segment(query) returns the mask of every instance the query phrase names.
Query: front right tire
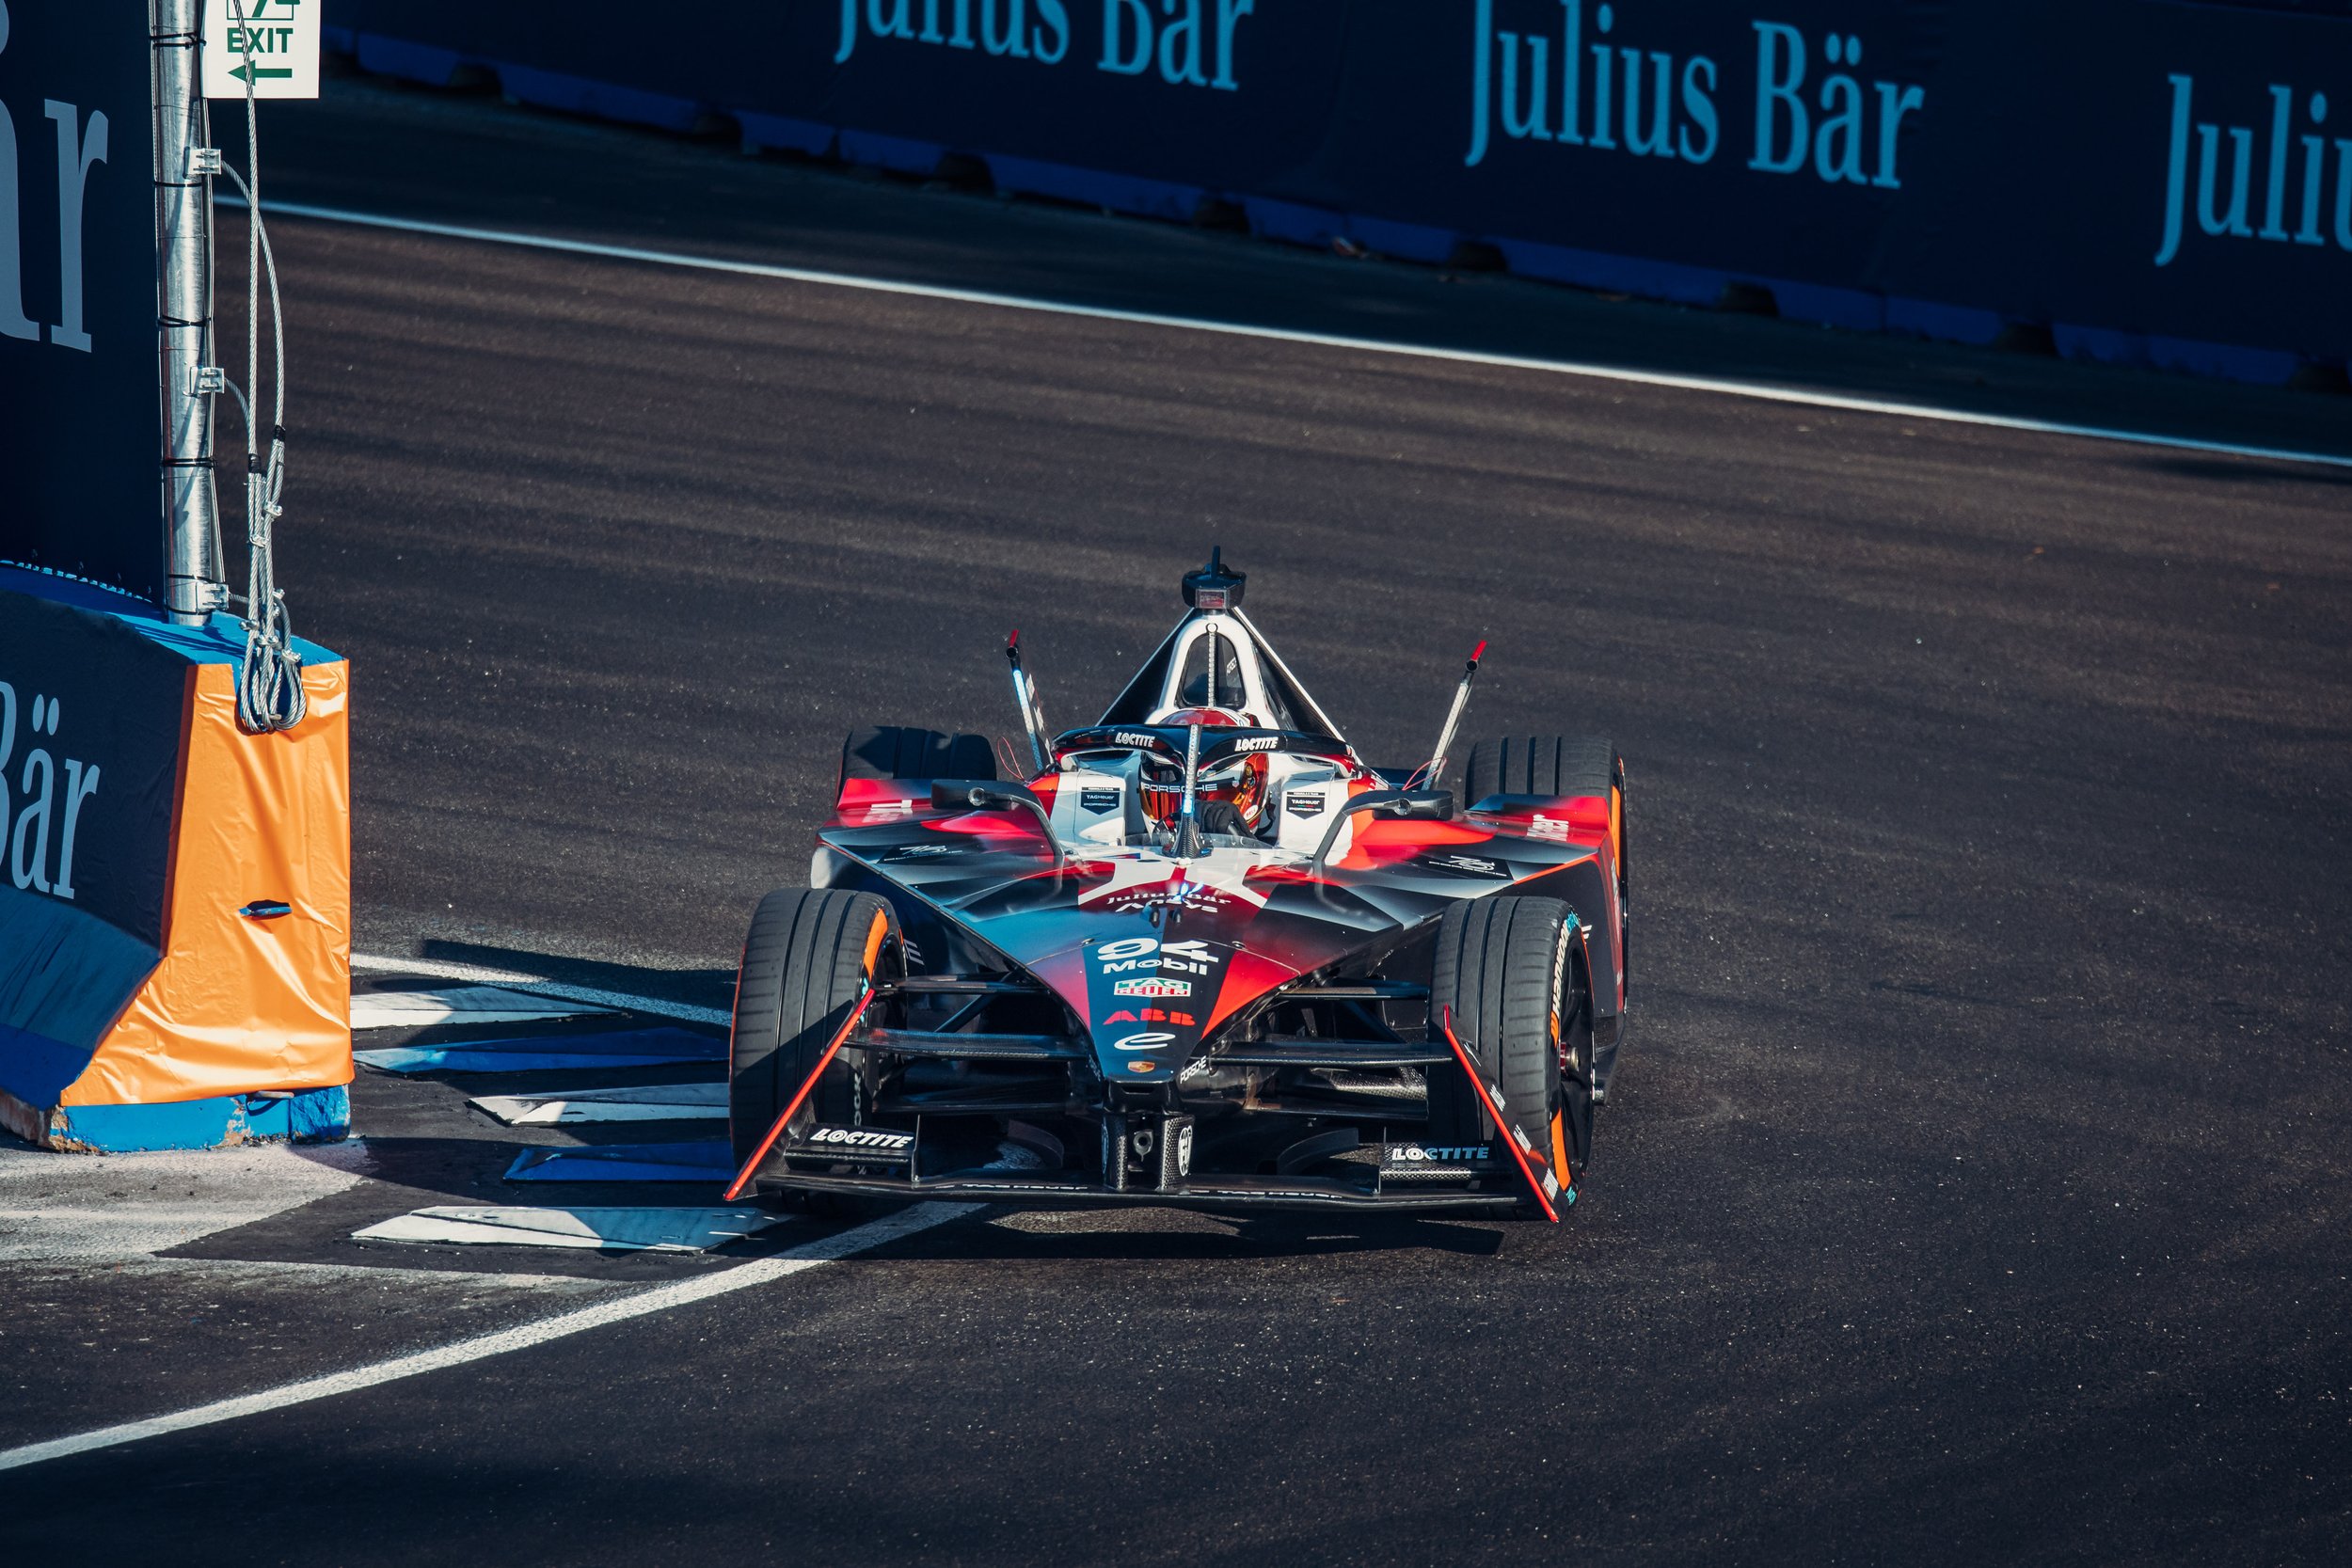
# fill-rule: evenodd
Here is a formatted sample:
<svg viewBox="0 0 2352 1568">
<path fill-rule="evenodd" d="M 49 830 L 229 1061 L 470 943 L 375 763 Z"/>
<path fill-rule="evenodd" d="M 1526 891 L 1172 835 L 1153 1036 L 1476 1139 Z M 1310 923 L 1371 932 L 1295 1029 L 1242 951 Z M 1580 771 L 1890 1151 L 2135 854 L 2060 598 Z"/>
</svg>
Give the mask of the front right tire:
<svg viewBox="0 0 2352 1568">
<path fill-rule="evenodd" d="M 737 1167 L 748 1161 L 799 1090 L 855 1006 L 861 985 L 903 974 L 902 948 L 892 906 L 873 894 L 830 889 L 790 889 L 770 893 L 755 911 L 739 968 L 730 1046 L 729 1132 Z M 839 1052 L 812 1094 L 816 1120 L 832 1125 L 856 1125 L 863 1121 L 866 1096 L 861 1061 Z"/>
</svg>

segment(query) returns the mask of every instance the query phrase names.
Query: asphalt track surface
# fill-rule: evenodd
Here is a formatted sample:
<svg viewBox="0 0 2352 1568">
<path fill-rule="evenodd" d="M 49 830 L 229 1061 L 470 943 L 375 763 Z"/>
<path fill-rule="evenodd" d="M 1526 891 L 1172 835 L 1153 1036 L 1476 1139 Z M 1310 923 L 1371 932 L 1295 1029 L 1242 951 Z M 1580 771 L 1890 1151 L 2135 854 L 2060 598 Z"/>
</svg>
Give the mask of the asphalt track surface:
<svg viewBox="0 0 2352 1568">
<path fill-rule="evenodd" d="M 453 1370 L 0 1475 L 11 1542 L 35 1560 L 321 1561 L 1334 1562 L 2327 1563 L 2352 1543 L 2352 1208 L 2345 801 L 2352 792 L 2352 484 L 2344 472 L 629 264 L 288 219 L 272 225 L 294 309 L 295 442 L 281 570 L 302 628 L 353 657 L 360 946 L 722 1001 L 744 920 L 761 891 L 801 880 L 844 731 L 863 721 L 1009 730 L 1000 641 L 1016 625 L 1057 722 L 1089 719 L 1178 611 L 1174 578 L 1216 542 L 1250 575 L 1249 610 L 1356 742 L 1384 763 L 1427 745 L 1469 643 L 1492 640 L 1470 730 L 1612 734 L 1631 763 L 1639 1007 L 1585 1198 L 1562 1227 L 979 1212 L 839 1264 Z M 2235 439 L 2344 443 L 2344 403 L 1640 307 L 798 168 L 500 108 L 343 83 L 273 147 L 278 198 L 977 286 L 1109 291 L 1154 309 L 1493 336 L 1540 347 Z M 62 1275 L 24 1324 L 51 1381 L 8 1424 L 24 1442 L 357 1364 L 529 1314 L 383 1287 L 383 1312 L 285 1307 L 262 1345 L 107 1383 L 74 1323 L 166 1290 Z M 425 1147 L 416 1169 L 474 1170 L 411 1085 L 361 1079 L 361 1121 Z M 207 1257 L 377 1267 L 385 1259 L 289 1219 L 203 1243 Z M 671 1276 L 644 1259 L 570 1267 L 611 1287 Z"/>
</svg>

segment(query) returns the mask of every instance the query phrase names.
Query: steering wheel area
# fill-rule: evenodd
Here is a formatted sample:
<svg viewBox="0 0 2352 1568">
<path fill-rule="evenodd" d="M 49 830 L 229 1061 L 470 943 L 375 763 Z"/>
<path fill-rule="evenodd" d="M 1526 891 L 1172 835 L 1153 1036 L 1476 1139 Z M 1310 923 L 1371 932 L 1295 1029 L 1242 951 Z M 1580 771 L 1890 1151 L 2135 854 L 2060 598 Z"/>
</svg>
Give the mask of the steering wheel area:
<svg viewBox="0 0 2352 1568">
<path fill-rule="evenodd" d="M 1346 745 L 1333 737 L 1300 732 L 1224 724 L 1200 727 L 1195 812 L 1201 831 L 1208 834 L 1265 840 L 1273 834 L 1284 783 L 1303 769 L 1327 777 L 1353 778 L 1362 770 Z M 1101 726 L 1066 733 L 1056 739 L 1052 749 L 1057 767 L 1127 773 L 1131 767 L 1143 815 L 1154 829 L 1173 829 L 1182 808 L 1186 766 L 1195 731 L 1189 724 Z"/>
</svg>

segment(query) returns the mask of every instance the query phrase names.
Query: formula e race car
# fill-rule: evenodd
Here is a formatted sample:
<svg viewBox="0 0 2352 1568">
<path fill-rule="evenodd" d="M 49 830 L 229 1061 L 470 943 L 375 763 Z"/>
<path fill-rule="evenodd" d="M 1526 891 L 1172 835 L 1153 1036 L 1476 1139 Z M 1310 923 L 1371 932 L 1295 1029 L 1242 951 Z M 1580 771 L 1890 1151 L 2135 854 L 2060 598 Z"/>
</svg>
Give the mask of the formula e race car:
<svg viewBox="0 0 2352 1568">
<path fill-rule="evenodd" d="M 940 1196 L 1055 1207 L 1117 1202 L 1198 1207 L 1442 1211 L 1551 1218 L 1574 1199 L 1626 1022 L 1629 902 L 1625 767 L 1606 739 L 1491 739 L 1470 746 L 1459 791 L 1442 786 L 1447 759 L 1485 645 L 1472 655 L 1432 758 L 1408 771 L 1368 767 L 1240 609 L 1246 578 L 1216 554 L 1183 582 L 1187 613 L 1096 724 L 1050 736 L 1014 635 L 1007 650 L 1029 757 L 978 736 L 882 727 L 853 733 L 844 749 L 834 817 L 819 832 L 809 888 L 773 892 L 757 907 L 743 951 L 732 1025 L 729 1116 L 739 1174 L 728 1194 Z"/>
</svg>

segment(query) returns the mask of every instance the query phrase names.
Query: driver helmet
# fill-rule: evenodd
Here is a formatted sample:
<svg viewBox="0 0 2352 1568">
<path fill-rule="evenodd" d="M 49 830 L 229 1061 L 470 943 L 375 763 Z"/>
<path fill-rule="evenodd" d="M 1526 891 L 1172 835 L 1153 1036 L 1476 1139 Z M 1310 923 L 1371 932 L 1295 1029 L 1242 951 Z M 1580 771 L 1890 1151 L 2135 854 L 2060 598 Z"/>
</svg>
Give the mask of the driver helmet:
<svg viewBox="0 0 2352 1568">
<path fill-rule="evenodd" d="M 1230 807 L 1242 831 L 1254 833 L 1264 826 L 1268 798 L 1268 763 L 1264 753 L 1255 753 L 1203 767 L 1197 785 L 1196 809 L 1205 831 L 1220 831 L 1220 825 L 1209 819 L 1224 813 L 1211 813 L 1204 809 L 1214 803 Z M 1147 817 L 1161 827 L 1172 827 L 1180 821 L 1184 790 L 1183 767 L 1155 758 L 1148 759 L 1140 795 Z M 1175 709 L 1156 721 L 1165 726 L 1250 727 L 1246 716 L 1232 709 L 1204 706 Z"/>
</svg>

